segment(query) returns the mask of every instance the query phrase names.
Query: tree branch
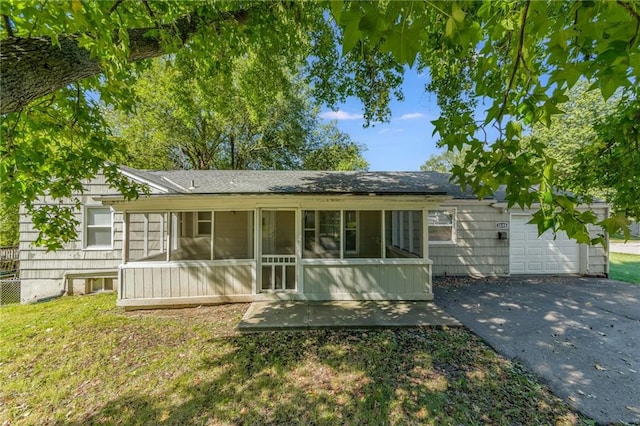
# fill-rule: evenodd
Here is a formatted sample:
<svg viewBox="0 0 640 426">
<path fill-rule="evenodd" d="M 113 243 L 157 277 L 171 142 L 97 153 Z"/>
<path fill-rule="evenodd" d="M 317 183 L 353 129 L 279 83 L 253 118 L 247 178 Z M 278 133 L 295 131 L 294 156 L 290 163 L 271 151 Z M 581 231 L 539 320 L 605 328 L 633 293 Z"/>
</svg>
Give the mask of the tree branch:
<svg viewBox="0 0 640 426">
<path fill-rule="evenodd" d="M 120 4 L 124 2 L 124 0 L 116 0 L 112 6 L 110 8 L 108 12 L 108 14 L 112 14 L 120 5 Z"/>
<path fill-rule="evenodd" d="M 101 73 L 99 58 L 89 56 L 89 51 L 79 46 L 77 42 L 77 35 L 59 36 L 60 47 L 54 46 L 50 37 L 24 38 L 11 37 L 0 41 L 0 73 L 2 77 L 0 91 L 3 95 L 0 99 L 0 114 L 18 111 L 34 100 L 47 95 L 74 82 Z M 197 15 L 185 16 L 179 19 L 172 25 L 165 25 L 160 28 L 185 42 L 203 26 L 209 26 L 227 22 L 245 23 L 251 9 L 242 9 L 237 11 L 219 14 L 215 20 L 201 18 Z M 160 56 L 164 54 L 160 35 L 147 35 L 152 28 L 128 29 L 130 54 L 129 63 Z"/>
<path fill-rule="evenodd" d="M 515 59 L 513 68 L 510 77 L 507 88 L 504 94 L 503 98 L 503 102 L 499 113 L 497 117 L 499 121 L 502 117 L 506 108 L 509 94 L 512 88 L 519 65 L 520 60 L 524 60 L 523 55 L 523 49 L 525 32 L 526 22 L 530 0 L 527 0 L 525 3 L 521 19 L 521 25 L 519 34 L 519 38 L 517 50 L 517 55 Z"/>
<path fill-rule="evenodd" d="M 143 0 L 143 3 L 147 11 L 152 19 L 155 19 L 155 15 L 149 4 L 147 0 Z"/>
</svg>

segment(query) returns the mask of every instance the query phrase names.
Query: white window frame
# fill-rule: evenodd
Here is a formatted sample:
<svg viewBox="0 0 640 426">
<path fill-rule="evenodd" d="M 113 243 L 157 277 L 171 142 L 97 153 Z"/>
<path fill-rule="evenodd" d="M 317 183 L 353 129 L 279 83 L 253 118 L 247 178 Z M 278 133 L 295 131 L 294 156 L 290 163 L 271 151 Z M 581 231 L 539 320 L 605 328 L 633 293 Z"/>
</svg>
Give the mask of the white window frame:
<svg viewBox="0 0 640 426">
<path fill-rule="evenodd" d="M 202 237 L 213 236 L 214 216 L 214 212 L 207 210 L 198 210 L 200 211 L 195 211 L 194 224 L 195 229 L 193 235 L 196 237 Z M 210 223 L 210 233 L 206 234 L 200 232 L 200 223 Z M 210 219 L 200 219 L 200 213 L 210 213 Z"/>
<path fill-rule="evenodd" d="M 429 245 L 452 245 L 456 244 L 457 240 L 457 207 L 439 207 L 437 208 L 429 208 L 427 212 L 427 221 L 429 228 L 434 227 L 451 227 L 451 239 L 443 241 L 436 241 L 429 239 Z M 430 211 L 448 211 L 452 212 L 452 225 L 430 225 L 428 215 Z M 427 234 L 428 236 L 428 229 Z"/>
<path fill-rule="evenodd" d="M 112 208 L 108 206 L 100 205 L 85 205 L 83 211 L 83 222 L 82 226 L 83 232 L 82 231 L 83 237 L 82 241 L 83 250 L 113 250 L 114 242 L 114 212 Z M 87 213 L 92 209 L 102 209 L 104 210 L 108 209 L 110 214 L 110 223 L 109 227 L 110 231 L 110 244 L 102 246 L 88 246 L 88 230 L 90 226 L 88 223 L 89 214 Z M 97 226 L 92 224 L 91 228 L 107 228 L 107 226 L 101 225 Z"/>
</svg>

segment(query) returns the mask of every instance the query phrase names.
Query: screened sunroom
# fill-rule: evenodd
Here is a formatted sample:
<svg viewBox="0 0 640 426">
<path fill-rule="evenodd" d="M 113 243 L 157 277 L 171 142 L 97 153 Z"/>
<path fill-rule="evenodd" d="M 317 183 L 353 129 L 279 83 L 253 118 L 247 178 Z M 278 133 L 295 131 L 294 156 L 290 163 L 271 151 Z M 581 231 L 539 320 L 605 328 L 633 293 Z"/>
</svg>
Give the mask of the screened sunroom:
<svg viewBox="0 0 640 426">
<path fill-rule="evenodd" d="M 424 249 L 427 236 L 424 210 L 397 210 L 256 208 L 252 210 L 208 210 L 165 212 L 123 212 L 123 263 L 120 269 L 120 299 L 123 305 L 147 300 L 162 303 L 187 303 L 205 303 L 206 299 L 225 301 L 282 298 L 321 300 L 340 299 L 425 299 L 431 296 L 430 262 Z"/>
</svg>

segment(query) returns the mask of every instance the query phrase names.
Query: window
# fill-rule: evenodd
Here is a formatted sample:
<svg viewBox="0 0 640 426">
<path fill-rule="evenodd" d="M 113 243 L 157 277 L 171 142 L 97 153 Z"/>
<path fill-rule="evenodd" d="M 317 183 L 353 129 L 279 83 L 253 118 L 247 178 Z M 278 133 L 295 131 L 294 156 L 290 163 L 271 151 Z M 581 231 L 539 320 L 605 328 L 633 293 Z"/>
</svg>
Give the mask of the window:
<svg viewBox="0 0 640 426">
<path fill-rule="evenodd" d="M 87 207 L 85 213 L 85 248 L 112 248 L 112 214 L 110 208 L 106 207 Z"/>
<path fill-rule="evenodd" d="M 431 210 L 428 212 L 429 238 L 429 243 L 451 243 L 455 242 L 455 225 L 456 209 L 440 209 L 438 210 Z"/>
<path fill-rule="evenodd" d="M 303 212 L 304 240 L 304 257 L 314 258 L 339 258 L 340 254 L 340 246 L 341 236 L 340 221 L 341 211 L 321 211 L 309 210 Z"/>
<path fill-rule="evenodd" d="M 85 282 L 85 289 L 87 293 L 105 292 L 114 290 L 113 282 L 113 278 L 88 278 Z"/>
<path fill-rule="evenodd" d="M 206 236 L 211 235 L 212 223 L 212 213 L 204 211 L 197 212 L 196 236 Z"/>
<path fill-rule="evenodd" d="M 342 257 L 346 259 L 351 258 L 382 258 L 382 211 L 355 210 L 333 211 L 305 210 L 302 217 L 303 222 L 304 258 L 340 258 L 342 247 Z"/>
</svg>

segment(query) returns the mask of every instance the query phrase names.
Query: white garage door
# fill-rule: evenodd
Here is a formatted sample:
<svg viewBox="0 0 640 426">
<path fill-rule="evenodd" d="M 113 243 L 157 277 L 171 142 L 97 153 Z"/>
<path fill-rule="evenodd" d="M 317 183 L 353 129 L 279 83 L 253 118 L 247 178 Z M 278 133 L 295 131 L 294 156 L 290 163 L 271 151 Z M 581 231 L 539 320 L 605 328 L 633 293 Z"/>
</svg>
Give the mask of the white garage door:
<svg viewBox="0 0 640 426">
<path fill-rule="evenodd" d="M 555 241 L 551 230 L 538 237 L 537 225 L 526 224 L 532 217 L 525 215 L 512 215 L 511 219 L 510 264 L 510 274 L 540 274 L 573 273 L 579 272 L 579 246 L 575 241 L 568 238 L 564 232 L 557 234 Z"/>
</svg>

